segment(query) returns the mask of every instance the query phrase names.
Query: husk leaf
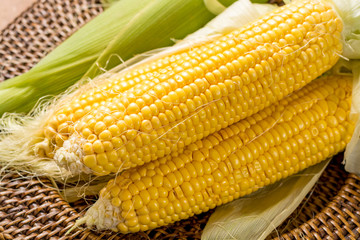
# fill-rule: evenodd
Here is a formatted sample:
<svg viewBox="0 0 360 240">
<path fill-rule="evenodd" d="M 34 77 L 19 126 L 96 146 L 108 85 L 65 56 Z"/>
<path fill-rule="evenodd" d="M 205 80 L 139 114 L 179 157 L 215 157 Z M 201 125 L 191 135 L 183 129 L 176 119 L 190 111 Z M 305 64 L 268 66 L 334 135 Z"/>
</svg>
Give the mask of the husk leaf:
<svg viewBox="0 0 360 240">
<path fill-rule="evenodd" d="M 345 170 L 352 173 L 360 174 L 360 61 L 353 60 L 349 62 L 345 61 L 341 61 L 334 67 L 334 71 L 338 74 L 353 74 L 353 80 L 352 101 L 350 115 L 351 120 L 356 123 L 354 132 L 352 137 L 350 141 L 347 145 L 344 156 Z"/>
</svg>

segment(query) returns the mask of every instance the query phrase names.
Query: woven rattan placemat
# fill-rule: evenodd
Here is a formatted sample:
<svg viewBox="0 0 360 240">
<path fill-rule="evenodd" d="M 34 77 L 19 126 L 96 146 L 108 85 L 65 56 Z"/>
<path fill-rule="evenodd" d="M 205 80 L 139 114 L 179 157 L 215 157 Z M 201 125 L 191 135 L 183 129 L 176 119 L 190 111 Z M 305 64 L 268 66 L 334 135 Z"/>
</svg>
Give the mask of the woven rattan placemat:
<svg viewBox="0 0 360 240">
<path fill-rule="evenodd" d="M 124 235 L 107 232 L 94 232 L 82 229 L 78 229 L 65 236 L 66 231 L 71 228 L 77 218 L 86 210 L 88 206 L 95 202 L 95 198 L 78 201 L 70 205 L 52 188 L 48 179 L 36 179 L 9 173 L 1 177 L 0 186 L 0 240 L 7 239 L 199 239 L 211 212 L 205 213 L 171 225 L 142 233 Z M 39 0 L 11 23 L 0 34 L 0 81 L 16 76 L 28 70 L 51 50 L 63 41 L 81 26 L 98 14 L 103 11 L 99 0 Z M 360 239 L 360 178 L 353 174 L 346 173 L 341 164 L 342 156 L 340 153 L 331 163 L 320 178 L 315 187 L 294 212 L 269 238 L 294 239 Z"/>
</svg>

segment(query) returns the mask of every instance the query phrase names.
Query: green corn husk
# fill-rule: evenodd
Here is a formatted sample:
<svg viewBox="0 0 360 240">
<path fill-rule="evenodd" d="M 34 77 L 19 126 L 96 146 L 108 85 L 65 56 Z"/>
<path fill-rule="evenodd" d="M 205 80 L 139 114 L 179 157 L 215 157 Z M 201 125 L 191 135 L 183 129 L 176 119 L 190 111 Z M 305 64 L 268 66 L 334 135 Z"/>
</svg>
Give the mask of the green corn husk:
<svg viewBox="0 0 360 240">
<path fill-rule="evenodd" d="M 181 39 L 204 25 L 215 16 L 205 6 L 203 0 L 174 0 L 170 1 L 156 0 L 122 0 L 115 3 L 108 9 L 83 27 L 67 40 L 44 58 L 33 68 L 28 72 L 22 75 L 6 81 L 0 84 L 0 117 L 6 112 L 29 112 L 40 99 L 45 96 L 54 96 L 64 91 L 80 79 L 88 71 L 89 67 L 93 66 L 85 76 L 92 78 L 102 72 L 98 69 L 107 66 L 108 69 L 118 63 L 112 55 L 124 61 L 139 53 L 153 49 L 168 46 L 174 43 L 173 39 Z M 225 0 L 226 4 L 236 1 L 234 0 Z"/>
</svg>

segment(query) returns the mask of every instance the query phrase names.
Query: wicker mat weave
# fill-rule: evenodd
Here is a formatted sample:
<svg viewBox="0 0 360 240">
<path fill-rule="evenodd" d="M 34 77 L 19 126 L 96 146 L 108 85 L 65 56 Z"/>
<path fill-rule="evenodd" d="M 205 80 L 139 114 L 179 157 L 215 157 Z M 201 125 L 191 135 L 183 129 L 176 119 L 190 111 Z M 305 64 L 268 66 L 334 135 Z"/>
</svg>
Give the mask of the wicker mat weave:
<svg viewBox="0 0 360 240">
<path fill-rule="evenodd" d="M 199 239 L 211 212 L 205 213 L 171 225 L 142 233 L 124 235 L 107 232 L 96 232 L 80 229 L 75 230 L 65 236 L 66 231 L 70 229 L 78 217 L 82 215 L 89 205 L 95 202 L 95 198 L 78 201 L 70 205 L 52 188 L 48 179 L 36 179 L 9 173 L 1 177 L 0 186 L 0 240 L 11 239 Z M 0 60 L 1 64 L 0 81 L 16 76 L 28 70 L 44 56 L 81 26 L 102 11 L 99 0 L 39 0 L 11 23 L 0 34 Z M 341 164 L 342 156 L 341 153 L 332 161 L 311 192 L 289 218 L 268 237 L 271 239 L 360 239 L 360 177 L 345 172 Z"/>
</svg>

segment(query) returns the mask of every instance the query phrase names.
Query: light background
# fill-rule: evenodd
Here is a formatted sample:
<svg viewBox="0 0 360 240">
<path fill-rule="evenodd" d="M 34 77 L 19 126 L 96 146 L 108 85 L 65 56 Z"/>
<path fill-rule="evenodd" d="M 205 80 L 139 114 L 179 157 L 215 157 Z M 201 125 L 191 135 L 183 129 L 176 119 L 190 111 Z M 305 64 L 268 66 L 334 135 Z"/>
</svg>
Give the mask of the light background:
<svg viewBox="0 0 360 240">
<path fill-rule="evenodd" d="M 9 22 L 10 22 L 23 12 L 25 10 L 33 4 L 36 0 L 0 0 L 0 31 L 6 27 Z"/>
</svg>

